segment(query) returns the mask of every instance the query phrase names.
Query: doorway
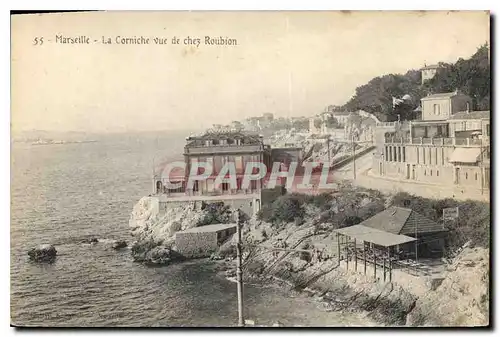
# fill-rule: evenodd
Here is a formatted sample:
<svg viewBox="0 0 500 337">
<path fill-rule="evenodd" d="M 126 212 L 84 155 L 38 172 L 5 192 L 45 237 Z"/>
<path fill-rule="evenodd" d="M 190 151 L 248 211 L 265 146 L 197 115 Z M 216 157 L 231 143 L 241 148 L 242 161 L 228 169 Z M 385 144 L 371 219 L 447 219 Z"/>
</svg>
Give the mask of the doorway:
<svg viewBox="0 0 500 337">
<path fill-rule="evenodd" d="M 455 184 L 459 184 L 460 182 L 460 168 L 456 167 L 458 168 L 455 168 Z"/>
</svg>

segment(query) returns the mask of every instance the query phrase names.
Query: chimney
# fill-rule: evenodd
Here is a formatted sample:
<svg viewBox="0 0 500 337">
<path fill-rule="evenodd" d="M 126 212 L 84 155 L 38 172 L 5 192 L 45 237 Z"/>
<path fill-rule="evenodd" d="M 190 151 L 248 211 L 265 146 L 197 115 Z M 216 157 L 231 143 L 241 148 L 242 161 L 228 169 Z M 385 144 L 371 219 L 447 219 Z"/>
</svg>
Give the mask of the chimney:
<svg viewBox="0 0 500 337">
<path fill-rule="evenodd" d="M 466 112 L 469 113 L 470 113 L 470 104 L 468 101 L 466 104 Z"/>
</svg>

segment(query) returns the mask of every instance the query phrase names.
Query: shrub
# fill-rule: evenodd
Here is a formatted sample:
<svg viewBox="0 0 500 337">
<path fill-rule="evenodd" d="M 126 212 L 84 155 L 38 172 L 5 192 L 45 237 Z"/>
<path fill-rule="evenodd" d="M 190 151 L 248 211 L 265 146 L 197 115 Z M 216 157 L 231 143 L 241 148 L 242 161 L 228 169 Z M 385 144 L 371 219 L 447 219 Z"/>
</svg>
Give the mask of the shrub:
<svg viewBox="0 0 500 337">
<path fill-rule="evenodd" d="M 259 219 L 276 225 L 276 224 L 285 223 L 296 221 L 302 222 L 305 214 L 303 207 L 302 209 L 303 201 L 303 197 L 293 194 L 291 195 L 286 195 L 282 196 L 275 200 L 272 204 L 264 206 L 259 213 L 258 216 Z"/>
<path fill-rule="evenodd" d="M 232 213 L 230 207 L 226 205 L 222 202 L 216 202 L 212 203 L 204 203 L 201 208 L 206 212 L 205 216 L 198 222 L 197 226 L 201 226 L 213 224 L 229 223 L 233 221 L 232 217 Z"/>
</svg>

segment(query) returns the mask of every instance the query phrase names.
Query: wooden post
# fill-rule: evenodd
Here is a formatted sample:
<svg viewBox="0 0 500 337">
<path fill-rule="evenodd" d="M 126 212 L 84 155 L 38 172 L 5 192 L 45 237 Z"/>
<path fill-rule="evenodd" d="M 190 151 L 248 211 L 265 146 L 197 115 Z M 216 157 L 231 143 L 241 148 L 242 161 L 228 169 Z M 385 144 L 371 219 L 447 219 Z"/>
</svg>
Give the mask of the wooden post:
<svg viewBox="0 0 500 337">
<path fill-rule="evenodd" d="M 392 261 L 390 252 L 390 248 L 388 246 L 388 250 L 387 254 L 388 252 L 389 264 L 389 281 L 392 282 Z"/>
<path fill-rule="evenodd" d="M 383 279 L 385 283 L 386 280 L 386 258 L 384 253 L 383 262 Z"/>
<path fill-rule="evenodd" d="M 364 267 L 364 274 L 366 275 L 367 266 L 366 255 L 366 243 L 367 242 L 363 241 L 363 251 Z"/>
<path fill-rule="evenodd" d="M 356 179 L 356 165 L 355 150 L 354 135 L 352 132 L 351 142 L 352 150 L 353 168 L 353 177 L 355 181 Z"/>
<path fill-rule="evenodd" d="M 357 273 L 357 252 L 356 239 L 354 239 L 354 254 L 355 264 L 355 268 L 354 268 Z"/>
<path fill-rule="evenodd" d="M 374 272 L 374 276 L 375 280 L 377 279 L 376 274 L 377 261 L 375 260 L 377 260 L 376 257 L 375 251 L 376 250 L 372 249 L 373 257 L 373 262 Z"/>
</svg>

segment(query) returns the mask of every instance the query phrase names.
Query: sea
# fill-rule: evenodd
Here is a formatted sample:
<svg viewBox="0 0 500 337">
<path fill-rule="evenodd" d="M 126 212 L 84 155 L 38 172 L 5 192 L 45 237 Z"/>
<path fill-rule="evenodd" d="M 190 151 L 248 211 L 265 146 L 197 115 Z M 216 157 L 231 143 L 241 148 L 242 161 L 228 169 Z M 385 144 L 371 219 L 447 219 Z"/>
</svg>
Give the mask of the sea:
<svg viewBox="0 0 500 337">
<path fill-rule="evenodd" d="M 129 215 L 135 203 L 142 197 L 151 193 L 151 178 L 155 162 L 181 159 L 187 132 L 151 132 L 139 133 L 98 135 L 97 142 L 39 145 L 28 143 L 12 143 L 11 150 L 11 257 L 10 263 L 11 324 L 16 326 L 77 327 L 207 327 L 236 326 L 238 318 L 236 284 L 215 272 L 214 265 L 204 260 L 196 260 L 159 267 L 149 267 L 132 261 L 129 249 L 114 251 L 107 242 L 116 239 L 132 240 L 128 226 Z M 361 326 L 368 323 L 361 314 L 334 312 L 327 312 L 315 298 L 305 293 L 296 293 L 275 285 L 244 284 L 244 318 L 254 321 L 256 325 L 270 325 L 279 322 L 287 326 Z M 46 243 L 55 245 L 58 252 L 56 262 L 49 264 L 32 263 L 26 254 L 29 249 Z M 91 245 L 81 242 L 96 237 L 101 243 Z"/>
</svg>

